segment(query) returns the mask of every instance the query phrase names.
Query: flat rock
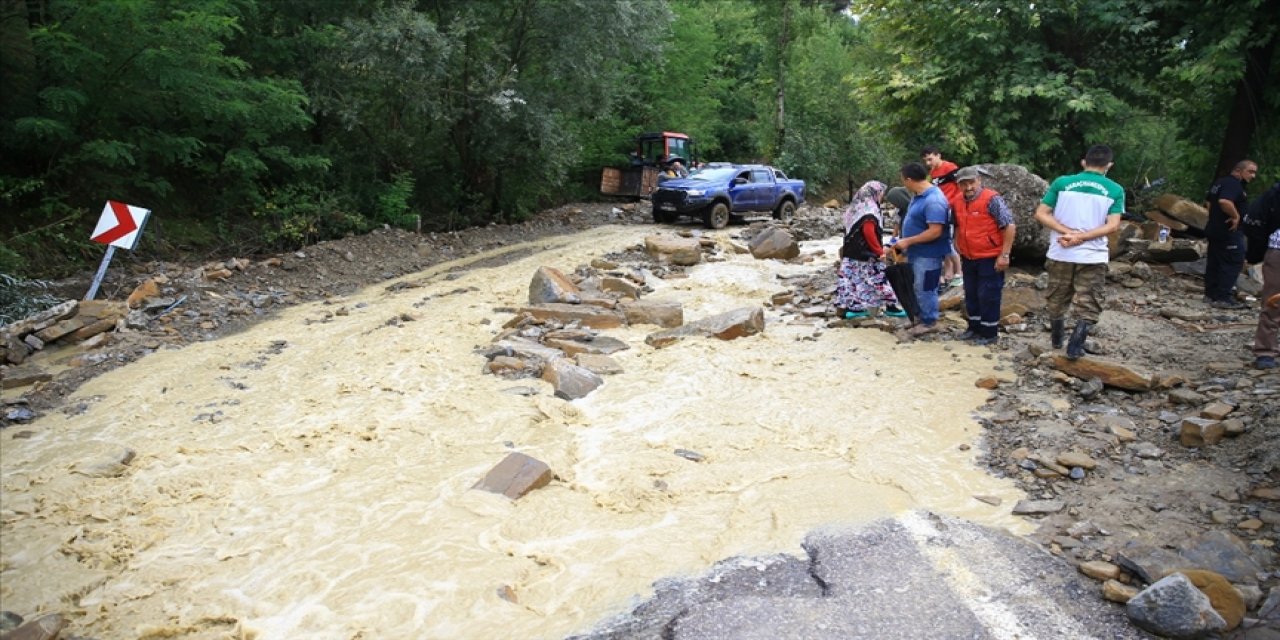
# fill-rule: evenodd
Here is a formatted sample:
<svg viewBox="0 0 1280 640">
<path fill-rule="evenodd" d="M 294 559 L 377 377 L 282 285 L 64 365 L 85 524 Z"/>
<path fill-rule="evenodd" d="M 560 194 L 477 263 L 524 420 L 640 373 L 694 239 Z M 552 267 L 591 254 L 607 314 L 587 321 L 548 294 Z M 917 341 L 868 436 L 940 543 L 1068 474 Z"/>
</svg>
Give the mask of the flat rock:
<svg viewBox="0 0 1280 640">
<path fill-rule="evenodd" d="M 654 259 L 676 265 L 687 266 L 698 264 L 702 258 L 701 246 L 697 239 L 663 235 L 652 235 L 645 238 L 645 244 L 646 252 Z"/>
<path fill-rule="evenodd" d="M 1151 375 L 1111 360 L 1088 356 L 1073 361 L 1060 354 L 1053 357 L 1053 364 L 1057 369 L 1075 377 L 1085 380 L 1096 378 L 1100 379 L 1104 385 L 1132 391 L 1145 391 L 1151 387 Z"/>
<path fill-rule="evenodd" d="M 581 354 L 590 354 L 607 355 L 631 348 L 628 344 L 619 339 L 608 336 L 593 336 L 587 339 L 574 339 L 549 337 L 543 340 L 545 345 L 558 349 L 570 356 L 575 356 Z"/>
<path fill-rule="evenodd" d="M 1180 432 L 1180 441 L 1185 447 L 1196 448 L 1215 445 L 1220 442 L 1225 435 L 1225 430 L 1221 421 L 1195 417 L 1189 417 L 1182 420 Z"/>
<path fill-rule="evenodd" d="M 617 361 L 607 355 L 586 353 L 581 353 L 576 356 L 577 365 L 599 375 L 610 375 L 622 373 L 623 369 Z"/>
<path fill-rule="evenodd" d="M 1117 580 L 1106 580 L 1103 585 L 1102 592 L 1104 598 L 1110 601 L 1123 604 L 1127 602 L 1139 593 L 1139 589 L 1133 586 L 1122 583 Z"/>
<path fill-rule="evenodd" d="M 1115 561 L 1127 571 L 1146 583 L 1151 584 L 1176 571 L 1193 566 L 1191 562 L 1177 553 L 1130 539 L 1115 554 Z"/>
<path fill-rule="evenodd" d="M 6 389 L 17 388 L 51 380 L 54 376 L 43 369 L 33 364 L 29 363 L 21 366 L 11 366 L 4 370 L 0 380 L 0 388 Z"/>
<path fill-rule="evenodd" d="M 1060 500 L 1020 500 L 1013 508 L 1012 513 L 1015 515 L 1043 515 L 1056 513 L 1065 508 L 1065 503 Z"/>
<path fill-rule="evenodd" d="M 1209 598 L 1204 594 L 1182 573 L 1174 573 L 1158 581 L 1128 601 L 1125 610 L 1136 626 L 1162 637 L 1188 640 L 1209 637 L 1226 629 L 1227 623 L 1213 608 Z"/>
<path fill-rule="evenodd" d="M 598 329 L 618 328 L 624 324 L 624 316 L 617 311 L 589 305 L 576 305 L 560 303 L 547 303 L 519 308 L 518 314 L 528 314 L 538 321 L 554 320 L 564 324 L 576 322 L 582 326 Z"/>
<path fill-rule="evenodd" d="M 600 287 L 602 291 L 617 293 L 625 297 L 629 297 L 635 299 L 639 299 L 641 294 L 640 286 L 625 278 L 613 277 L 603 277 L 600 282 Z"/>
<path fill-rule="evenodd" d="M 1232 582 L 1254 584 L 1258 582 L 1258 575 L 1263 569 L 1250 554 L 1248 545 L 1236 536 L 1228 532 L 1219 530 L 1211 530 L 1180 547 L 1181 556 L 1186 559 L 1189 567 L 1208 570 L 1220 574 Z"/>
<path fill-rule="evenodd" d="M 501 494 L 513 500 L 519 499 L 528 493 L 549 484 L 553 477 L 552 471 L 546 463 L 519 452 L 514 452 L 509 454 L 472 487 L 474 488 Z"/>
<path fill-rule="evenodd" d="M 1203 231 L 1207 224 L 1209 213 L 1207 209 L 1199 204 L 1172 193 L 1166 193 L 1157 197 L 1153 203 L 1158 209 L 1173 218 L 1189 226 Z"/>
<path fill-rule="evenodd" d="M 0 331 L 15 336 L 20 336 L 41 330 L 63 319 L 70 318 L 78 312 L 79 302 L 75 300 L 67 300 L 50 308 L 13 323 L 0 327 Z"/>
<path fill-rule="evenodd" d="M 546 266 L 542 266 L 537 269 L 531 280 L 529 291 L 529 303 L 534 305 L 546 303 L 568 303 L 575 304 L 581 302 L 581 289 L 560 270 Z"/>
<path fill-rule="evenodd" d="M 646 343 L 656 348 L 664 347 L 689 337 L 714 337 L 724 340 L 730 340 L 763 332 L 765 328 L 763 308 L 755 308 L 742 308 L 701 319 L 683 326 L 651 334 L 646 337 Z"/>
<path fill-rule="evenodd" d="M 683 308 L 681 303 L 677 301 L 660 301 L 638 300 L 620 305 L 621 310 L 628 325 L 637 325 L 644 324 L 655 325 L 665 328 L 671 328 L 678 327 L 684 324 Z"/>
<path fill-rule="evenodd" d="M 1236 408 L 1231 405 L 1220 402 L 1213 402 L 1201 408 L 1200 417 L 1214 420 L 1223 420 Z"/>
<path fill-rule="evenodd" d="M 751 239 L 748 247 L 754 258 L 761 259 L 776 259 L 787 260 L 799 256 L 800 250 L 798 242 L 790 233 L 783 229 L 771 226 L 766 228 Z"/>
<path fill-rule="evenodd" d="M 90 319 L 78 316 L 59 321 L 50 326 L 35 332 L 35 336 L 46 343 L 55 341 L 82 328 L 91 323 Z"/>
<path fill-rule="evenodd" d="M 1091 578 L 1104 581 L 1117 579 L 1120 574 L 1120 567 L 1109 562 L 1097 560 L 1081 563 L 1078 567 L 1079 571 L 1083 574 Z"/>
<path fill-rule="evenodd" d="M 1185 388 L 1178 388 L 1170 391 L 1166 397 L 1170 403 L 1193 406 L 1206 403 L 1208 400 L 1205 396 L 1191 389 Z"/>
<path fill-rule="evenodd" d="M 1098 462 L 1086 454 L 1075 452 L 1065 452 L 1057 456 L 1056 460 L 1058 463 L 1067 467 L 1080 467 L 1087 470 L 1091 470 L 1097 467 Z"/>
<path fill-rule="evenodd" d="M 586 396 L 604 383 L 603 379 L 597 374 L 586 368 L 574 364 L 563 358 L 550 361 L 543 367 L 542 378 L 551 383 L 554 389 L 554 395 L 565 400 L 575 400 Z"/>
</svg>

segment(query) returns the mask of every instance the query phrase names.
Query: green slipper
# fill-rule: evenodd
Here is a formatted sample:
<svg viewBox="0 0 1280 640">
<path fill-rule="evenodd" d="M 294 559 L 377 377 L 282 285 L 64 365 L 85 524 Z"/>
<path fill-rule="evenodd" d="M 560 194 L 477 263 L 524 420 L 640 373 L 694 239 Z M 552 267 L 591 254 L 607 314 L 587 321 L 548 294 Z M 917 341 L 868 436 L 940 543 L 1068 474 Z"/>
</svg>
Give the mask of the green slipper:
<svg viewBox="0 0 1280 640">
<path fill-rule="evenodd" d="M 865 311 L 845 311 L 843 318 L 847 319 L 854 319 L 865 318 L 869 317 L 869 313 Z"/>
</svg>

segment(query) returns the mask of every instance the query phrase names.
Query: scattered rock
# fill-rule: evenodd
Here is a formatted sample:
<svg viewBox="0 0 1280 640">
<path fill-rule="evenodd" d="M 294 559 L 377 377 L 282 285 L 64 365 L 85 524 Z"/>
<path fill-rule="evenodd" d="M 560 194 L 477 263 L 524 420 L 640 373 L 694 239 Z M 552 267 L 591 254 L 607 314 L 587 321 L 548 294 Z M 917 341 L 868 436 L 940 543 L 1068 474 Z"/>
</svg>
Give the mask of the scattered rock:
<svg viewBox="0 0 1280 640">
<path fill-rule="evenodd" d="M 761 259 L 773 259 L 788 260 L 799 256 L 800 251 L 798 242 L 790 233 L 778 227 L 769 226 L 755 236 L 749 243 L 749 249 L 754 258 Z"/>
<path fill-rule="evenodd" d="M 1044 515 L 1056 513 L 1065 508 L 1065 503 L 1060 500 L 1020 500 L 1013 508 L 1012 513 L 1015 515 Z"/>
<path fill-rule="evenodd" d="M 1228 580 L 1238 583 L 1256 583 L 1262 568 L 1250 555 L 1249 546 L 1238 537 L 1226 531 L 1210 530 L 1186 544 L 1180 551 L 1182 557 L 1186 559 L 1186 566 L 1206 569 L 1222 575 Z"/>
<path fill-rule="evenodd" d="M 1140 628 L 1163 637 L 1189 640 L 1209 637 L 1226 629 L 1227 623 L 1213 608 L 1209 598 L 1204 594 L 1183 574 L 1175 573 L 1158 581 L 1129 600 L 1126 606 L 1126 610 L 1131 620 Z"/>
<path fill-rule="evenodd" d="M 1187 417 L 1182 422 L 1180 436 L 1181 443 L 1187 447 L 1195 448 L 1214 445 L 1220 442 L 1225 434 L 1225 430 L 1220 421 L 1194 417 Z"/>
<path fill-rule="evenodd" d="M 685 338 L 713 336 L 723 340 L 730 340 L 763 332 L 765 327 L 763 308 L 741 308 L 735 310 L 701 319 L 683 326 L 651 334 L 646 337 L 646 343 L 656 348 L 664 347 Z"/>
<path fill-rule="evenodd" d="M 1098 462 L 1086 454 L 1075 452 L 1067 452 L 1058 455 L 1056 459 L 1058 463 L 1067 467 L 1079 467 L 1087 470 L 1091 470 L 1097 467 Z"/>
<path fill-rule="evenodd" d="M 645 247 L 647 252 L 657 260 L 675 265 L 688 266 L 698 264 L 701 260 L 701 245 L 696 239 L 662 235 L 652 235 L 645 238 Z"/>
<path fill-rule="evenodd" d="M 581 353 L 576 356 L 577 365 L 599 375 L 610 375 L 622 373 L 623 369 L 617 361 L 607 355 L 586 353 Z"/>
<path fill-rule="evenodd" d="M 529 290 L 529 303 L 535 305 L 546 303 L 561 303 L 576 304 L 581 302 L 581 290 L 562 272 L 552 267 L 542 266 L 537 270 L 532 278 Z"/>
<path fill-rule="evenodd" d="M 674 301 L 659 301 L 639 300 L 620 305 L 621 310 L 628 325 L 650 324 L 666 328 L 678 327 L 684 324 L 683 308 L 681 303 Z"/>
<path fill-rule="evenodd" d="M 1213 420 L 1223 420 L 1236 408 L 1231 405 L 1220 402 L 1213 402 L 1201 409 L 1200 417 Z"/>
<path fill-rule="evenodd" d="M 705 460 L 705 456 L 695 451 L 680 448 L 674 449 L 674 454 L 678 456 L 694 462 L 701 462 Z"/>
<path fill-rule="evenodd" d="M 987 376 L 978 379 L 974 384 L 979 388 L 993 390 L 999 387 L 1000 383 L 999 377 L 991 376 Z"/>
<path fill-rule="evenodd" d="M 1071 361 L 1063 355 L 1055 355 L 1052 364 L 1061 371 L 1084 380 L 1098 378 L 1107 386 L 1133 391 L 1145 391 L 1151 387 L 1151 376 L 1119 363 L 1094 357 L 1086 357 Z"/>
<path fill-rule="evenodd" d="M 1128 540 L 1115 555 L 1115 561 L 1127 571 L 1146 583 L 1151 584 L 1178 570 L 1191 566 L 1190 562 L 1179 554 L 1134 540 Z"/>
<path fill-rule="evenodd" d="M 543 368 L 542 378 L 552 384 L 556 396 L 566 400 L 575 400 L 586 396 L 604 383 L 603 378 L 586 368 L 573 364 L 566 359 L 560 358 L 548 362 Z"/>
<path fill-rule="evenodd" d="M 1120 567 L 1109 562 L 1097 560 L 1081 563 L 1078 568 L 1081 573 L 1094 579 L 1103 581 L 1116 580 L 1120 575 Z"/>
<path fill-rule="evenodd" d="M 1135 587 L 1121 583 L 1117 580 L 1108 580 L 1104 582 L 1102 590 L 1103 596 L 1107 600 L 1123 604 L 1127 602 L 1139 593 L 1139 590 Z"/>
<path fill-rule="evenodd" d="M 1167 395 L 1167 398 L 1170 403 L 1191 406 L 1204 404 L 1208 400 L 1205 396 L 1191 389 L 1183 388 L 1171 390 Z"/>
<path fill-rule="evenodd" d="M 598 329 L 616 328 L 622 326 L 624 321 L 623 315 L 617 311 L 589 305 L 576 305 L 560 303 L 547 303 L 520 308 L 516 315 L 517 319 L 523 314 L 527 314 L 536 320 L 542 322 L 552 320 L 564 324 L 576 322 L 582 326 Z"/>
<path fill-rule="evenodd" d="M 490 470 L 473 488 L 501 494 L 513 500 L 519 499 L 530 492 L 549 484 L 553 477 L 552 471 L 546 463 L 521 453 L 514 452 L 509 454 L 497 465 Z"/>
<path fill-rule="evenodd" d="M 992 506 L 1000 506 L 1003 501 L 1001 497 L 989 495 L 974 495 L 973 498 Z"/>
<path fill-rule="evenodd" d="M 1184 570 L 1179 572 L 1190 580 L 1192 584 L 1209 598 L 1212 607 L 1227 623 L 1226 631 L 1234 630 L 1242 621 L 1246 610 L 1244 600 L 1240 593 L 1222 576 L 1211 571 L 1199 570 Z"/>
<path fill-rule="evenodd" d="M 41 382 L 52 380 L 53 376 L 43 369 L 33 364 L 28 363 L 20 366 L 11 366 L 3 371 L 3 375 L 0 379 L 0 388 L 5 389 L 19 388 Z"/>
</svg>

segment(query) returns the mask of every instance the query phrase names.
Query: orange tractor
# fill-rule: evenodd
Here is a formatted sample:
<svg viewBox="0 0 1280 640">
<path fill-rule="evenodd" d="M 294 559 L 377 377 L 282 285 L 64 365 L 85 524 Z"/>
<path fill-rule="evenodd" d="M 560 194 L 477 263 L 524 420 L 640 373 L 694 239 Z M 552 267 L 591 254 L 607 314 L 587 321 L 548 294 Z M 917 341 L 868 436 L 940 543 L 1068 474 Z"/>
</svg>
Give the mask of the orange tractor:
<svg viewBox="0 0 1280 640">
<path fill-rule="evenodd" d="M 644 133 L 636 137 L 636 147 L 630 154 L 630 166 L 623 168 L 607 167 L 603 170 L 600 188 L 601 193 L 608 195 L 648 198 L 657 187 L 661 170 L 673 159 L 679 159 L 687 166 L 695 160 L 693 142 L 687 134 L 663 131 Z"/>
</svg>

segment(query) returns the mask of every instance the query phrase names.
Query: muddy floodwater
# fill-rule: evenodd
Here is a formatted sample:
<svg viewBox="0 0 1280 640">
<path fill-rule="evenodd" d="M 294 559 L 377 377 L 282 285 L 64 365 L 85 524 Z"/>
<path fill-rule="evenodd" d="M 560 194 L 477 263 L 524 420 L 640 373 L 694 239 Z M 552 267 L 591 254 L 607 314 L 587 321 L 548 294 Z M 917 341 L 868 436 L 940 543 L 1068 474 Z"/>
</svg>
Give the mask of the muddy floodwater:
<svg viewBox="0 0 1280 640">
<path fill-rule="evenodd" d="M 1021 495 L 1010 482 L 988 476 L 973 464 L 979 428 L 972 416 L 988 394 L 973 384 L 995 366 L 982 349 L 940 342 L 900 345 L 885 332 L 783 324 L 771 313 L 765 334 L 732 341 L 691 339 L 657 351 L 643 344 L 650 326 L 605 331 L 633 346 L 614 355 L 625 371 L 583 400 L 556 400 L 542 380 L 506 380 L 481 373 L 484 360 L 472 350 L 488 343 L 511 314 L 493 309 L 526 303 L 530 277 L 541 264 L 569 271 L 597 256 L 641 242 L 652 227 L 603 227 L 453 262 L 395 281 L 418 285 L 387 291 L 386 282 L 332 303 L 295 306 L 234 336 L 157 353 L 84 384 L 67 406 L 86 405 L 0 432 L 0 608 L 28 616 L 47 611 L 68 614 L 74 633 L 99 638 L 560 638 L 624 610 L 659 577 L 696 573 L 733 554 L 796 553 L 805 532 L 826 523 L 859 522 L 920 507 L 1021 531 L 1008 509 Z M 682 301 L 686 320 L 763 302 L 786 286 L 777 278 L 828 267 L 827 256 L 807 266 L 755 260 L 748 254 L 691 268 L 687 279 L 655 280 L 649 299 Z M 469 488 L 512 449 L 548 462 L 558 480 L 518 501 Z M 706 457 L 698 463 L 673 454 L 677 447 Z M 114 464 L 126 448 L 137 453 L 126 468 Z M 513 386 L 534 386 L 538 396 L 510 394 Z M 1000 508 L 973 499 L 973 495 L 1000 496 Z"/>
</svg>

